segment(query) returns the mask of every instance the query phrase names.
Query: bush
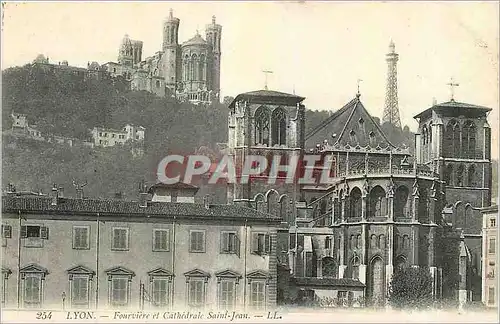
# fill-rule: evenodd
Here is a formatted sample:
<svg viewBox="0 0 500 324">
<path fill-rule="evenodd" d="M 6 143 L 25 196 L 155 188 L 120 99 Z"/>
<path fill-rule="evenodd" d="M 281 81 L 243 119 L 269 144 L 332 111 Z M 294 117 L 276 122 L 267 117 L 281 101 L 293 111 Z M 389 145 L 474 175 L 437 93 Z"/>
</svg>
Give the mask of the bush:
<svg viewBox="0 0 500 324">
<path fill-rule="evenodd" d="M 431 307 L 434 303 L 432 291 L 432 287 L 433 279 L 428 268 L 422 267 L 406 267 L 395 272 L 392 279 L 389 289 L 389 303 L 396 309 L 423 309 Z"/>
</svg>

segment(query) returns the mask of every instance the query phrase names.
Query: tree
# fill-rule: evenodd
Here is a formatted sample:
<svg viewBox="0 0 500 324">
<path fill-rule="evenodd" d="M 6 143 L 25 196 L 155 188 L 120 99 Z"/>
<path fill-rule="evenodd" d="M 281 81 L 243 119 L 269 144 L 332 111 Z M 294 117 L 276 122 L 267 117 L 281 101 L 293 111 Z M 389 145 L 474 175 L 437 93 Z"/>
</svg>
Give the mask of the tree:
<svg viewBox="0 0 500 324">
<path fill-rule="evenodd" d="M 422 267 L 405 267 L 396 271 L 393 276 L 389 289 L 389 302 L 391 306 L 397 309 L 424 309 L 429 307 L 433 304 L 432 287 L 433 279 L 428 268 Z"/>
</svg>

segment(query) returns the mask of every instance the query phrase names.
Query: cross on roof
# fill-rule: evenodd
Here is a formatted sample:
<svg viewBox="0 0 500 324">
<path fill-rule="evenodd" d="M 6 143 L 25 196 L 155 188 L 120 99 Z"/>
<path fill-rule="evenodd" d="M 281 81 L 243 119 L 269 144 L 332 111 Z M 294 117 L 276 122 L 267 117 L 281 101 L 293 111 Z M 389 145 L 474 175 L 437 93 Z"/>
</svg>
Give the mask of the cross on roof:
<svg viewBox="0 0 500 324">
<path fill-rule="evenodd" d="M 272 74 L 273 72 L 274 71 L 265 70 L 261 71 L 265 74 L 265 90 L 268 90 L 268 74 Z"/>
<path fill-rule="evenodd" d="M 359 98 L 360 94 L 360 82 L 363 81 L 362 79 L 358 79 L 357 82 L 357 95 Z"/>
<path fill-rule="evenodd" d="M 454 101 L 454 87 L 458 87 L 459 85 L 459 83 L 454 83 L 453 78 L 451 78 L 450 83 L 448 83 L 446 84 L 450 86 L 451 96 L 451 101 Z"/>
</svg>

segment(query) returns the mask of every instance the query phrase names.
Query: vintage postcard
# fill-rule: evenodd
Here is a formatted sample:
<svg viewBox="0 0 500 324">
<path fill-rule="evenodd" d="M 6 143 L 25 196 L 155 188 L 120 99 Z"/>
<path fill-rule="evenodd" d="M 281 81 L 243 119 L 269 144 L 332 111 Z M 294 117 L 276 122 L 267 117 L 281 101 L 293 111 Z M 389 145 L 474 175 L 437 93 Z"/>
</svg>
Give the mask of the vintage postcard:
<svg viewBox="0 0 500 324">
<path fill-rule="evenodd" d="M 1 323 L 234 323 L 451 322 L 498 323 L 498 241 L 499 3 L 495 1 L 455 2 L 220 1 L 26 2 L 2 1 L 2 74 Z"/>
</svg>

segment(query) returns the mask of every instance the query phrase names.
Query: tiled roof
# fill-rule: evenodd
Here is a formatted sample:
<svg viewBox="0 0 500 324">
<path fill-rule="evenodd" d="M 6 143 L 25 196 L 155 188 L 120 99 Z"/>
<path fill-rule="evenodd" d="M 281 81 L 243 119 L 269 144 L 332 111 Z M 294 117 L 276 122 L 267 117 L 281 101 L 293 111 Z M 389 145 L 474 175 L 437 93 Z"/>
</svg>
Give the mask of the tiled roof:
<svg viewBox="0 0 500 324">
<path fill-rule="evenodd" d="M 195 36 L 182 44 L 182 46 L 191 45 L 205 45 L 208 43 L 198 34 L 195 35 Z"/>
<path fill-rule="evenodd" d="M 470 104 L 468 103 L 459 102 L 455 101 L 450 101 L 438 104 L 426 109 L 413 117 L 415 118 L 419 118 L 430 113 L 430 111 L 434 110 L 447 109 L 454 110 L 452 109 L 465 110 L 474 110 L 486 112 L 491 111 L 492 109 L 488 107 Z"/>
<path fill-rule="evenodd" d="M 248 92 L 237 95 L 233 102 L 229 106 L 229 108 L 233 108 L 236 102 L 242 100 L 246 100 L 252 103 L 259 103 L 278 104 L 295 105 L 301 102 L 306 98 L 292 94 L 281 92 L 269 90 L 257 90 L 255 91 Z"/>
<path fill-rule="evenodd" d="M 138 202 L 131 201 L 60 198 L 57 205 L 51 205 L 51 198 L 45 197 L 19 197 L 8 195 L 10 196 L 2 196 L 2 213 L 16 213 L 19 211 L 26 213 L 59 214 L 84 215 L 100 213 L 100 215 L 122 216 L 125 215 L 135 216 L 142 215 L 162 217 L 179 217 L 209 219 L 258 219 L 276 222 L 280 222 L 281 219 L 273 215 L 260 212 L 250 208 L 236 205 L 210 205 L 208 209 L 202 204 L 187 203 L 155 202 L 148 201 L 147 207 L 140 207 Z"/>
<path fill-rule="evenodd" d="M 365 146 L 369 145 L 373 147 L 395 147 L 388 139 L 378 124 L 366 109 L 358 96 L 357 96 L 335 112 L 318 126 L 306 135 L 306 141 L 319 132 L 323 130 L 322 134 L 329 134 L 325 139 L 329 139 L 332 134 L 336 134 L 334 140 L 334 144 L 339 144 L 344 145 L 348 144 L 353 147 L 358 145 Z M 369 140 L 371 136 L 373 139 Z"/>
<path fill-rule="evenodd" d="M 154 192 L 156 188 L 179 189 L 182 190 L 189 190 L 198 191 L 199 189 L 198 187 L 193 185 L 181 182 L 178 182 L 173 184 L 157 183 L 149 188 L 148 192 L 150 193 Z"/>
<path fill-rule="evenodd" d="M 327 278 L 305 277 L 296 277 L 292 279 L 296 285 L 301 286 L 311 286 L 332 287 L 364 287 L 366 286 L 357 279 L 341 278 Z"/>
</svg>

